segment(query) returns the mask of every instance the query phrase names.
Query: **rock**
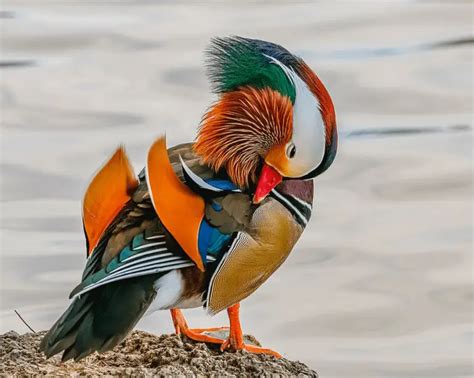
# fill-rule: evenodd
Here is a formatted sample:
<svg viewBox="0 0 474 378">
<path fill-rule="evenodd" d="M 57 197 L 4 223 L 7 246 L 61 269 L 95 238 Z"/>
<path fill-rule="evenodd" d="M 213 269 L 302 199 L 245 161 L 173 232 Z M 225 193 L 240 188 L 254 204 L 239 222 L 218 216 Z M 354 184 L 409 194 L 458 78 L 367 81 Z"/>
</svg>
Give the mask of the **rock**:
<svg viewBox="0 0 474 378">
<path fill-rule="evenodd" d="M 15 339 L 19 337 L 20 335 L 16 332 L 12 330 L 13 331 L 10 331 L 2 335 L 2 336 L 6 338 L 10 338 Z"/>
<path fill-rule="evenodd" d="M 139 377 L 158 376 L 265 376 L 275 375 L 282 376 L 300 376 L 317 377 L 317 373 L 301 363 L 264 355 L 257 355 L 244 352 L 221 352 L 215 346 L 199 343 L 174 335 L 164 335 L 158 336 L 139 331 L 135 331 L 113 350 L 102 354 L 95 353 L 78 362 L 71 362 L 61 363 L 59 355 L 48 359 L 37 349 L 41 339 L 45 332 L 31 333 L 19 335 L 15 332 L 11 331 L 0 336 L 0 375 L 11 376 L 47 375 L 52 376 L 79 376 L 97 377 L 106 375 L 111 376 Z M 252 336 L 248 336 L 253 343 L 259 344 Z"/>
</svg>

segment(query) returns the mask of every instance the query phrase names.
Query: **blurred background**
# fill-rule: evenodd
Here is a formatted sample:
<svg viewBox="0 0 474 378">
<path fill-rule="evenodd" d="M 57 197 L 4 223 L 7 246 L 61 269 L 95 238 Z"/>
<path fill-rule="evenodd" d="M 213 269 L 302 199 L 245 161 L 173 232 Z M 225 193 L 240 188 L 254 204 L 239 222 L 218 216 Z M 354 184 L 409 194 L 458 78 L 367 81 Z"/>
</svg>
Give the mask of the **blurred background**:
<svg viewBox="0 0 474 378">
<path fill-rule="evenodd" d="M 13 329 L 20 333 L 28 331 L 12 311 L 16 308 L 35 330 L 48 329 L 68 304 L 68 294 L 79 280 L 85 260 L 85 246 L 81 222 L 81 198 L 94 171 L 124 142 L 137 172 L 143 167 L 148 147 L 157 135 L 166 130 L 169 145 L 192 140 L 201 115 L 213 100 L 203 69 L 203 50 L 212 36 L 240 35 L 277 42 L 304 58 L 326 84 L 335 102 L 340 136 L 339 154 L 330 170 L 317 179 L 315 212 L 307 230 L 284 266 L 241 306 L 244 331 L 255 335 L 264 345 L 310 365 L 323 377 L 410 376 L 451 377 L 472 375 L 473 331 L 472 239 L 473 3 L 465 2 L 394 1 L 390 2 L 240 2 L 237 7 L 225 2 L 182 3 L 139 1 L 15 1 L 3 1 L 1 16 L 0 98 L 1 102 L 1 280 L 0 333 Z M 158 333 L 173 332 L 169 312 L 160 312 L 143 319 L 137 328 Z M 211 318 L 200 309 L 185 311 L 193 327 L 227 324 L 225 313 Z"/>
</svg>

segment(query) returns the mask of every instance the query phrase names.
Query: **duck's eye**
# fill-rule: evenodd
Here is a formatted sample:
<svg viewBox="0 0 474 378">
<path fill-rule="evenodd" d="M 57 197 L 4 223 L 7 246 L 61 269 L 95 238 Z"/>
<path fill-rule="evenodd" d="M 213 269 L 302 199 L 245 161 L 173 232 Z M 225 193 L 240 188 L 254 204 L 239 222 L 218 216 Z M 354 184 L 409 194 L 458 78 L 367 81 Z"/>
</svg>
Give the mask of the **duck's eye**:
<svg viewBox="0 0 474 378">
<path fill-rule="evenodd" d="M 296 153 L 296 148 L 294 144 L 290 144 L 287 149 L 287 155 L 290 159 L 294 157 Z"/>
</svg>

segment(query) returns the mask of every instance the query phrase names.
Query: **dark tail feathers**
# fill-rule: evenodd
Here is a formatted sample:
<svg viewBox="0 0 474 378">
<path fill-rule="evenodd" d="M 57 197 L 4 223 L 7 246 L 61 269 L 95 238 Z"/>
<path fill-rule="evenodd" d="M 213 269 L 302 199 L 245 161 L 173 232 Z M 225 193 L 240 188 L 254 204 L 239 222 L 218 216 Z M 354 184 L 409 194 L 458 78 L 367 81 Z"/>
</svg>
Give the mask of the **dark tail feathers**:
<svg viewBox="0 0 474 378">
<path fill-rule="evenodd" d="M 153 284 L 157 277 L 153 275 L 115 282 L 96 289 L 75 298 L 69 307 L 48 332 L 41 341 L 40 348 L 48 358 L 63 351 L 62 362 L 70 359 L 79 360 L 96 351 L 104 352 L 113 348 L 124 339 L 143 315 L 155 296 Z"/>
</svg>

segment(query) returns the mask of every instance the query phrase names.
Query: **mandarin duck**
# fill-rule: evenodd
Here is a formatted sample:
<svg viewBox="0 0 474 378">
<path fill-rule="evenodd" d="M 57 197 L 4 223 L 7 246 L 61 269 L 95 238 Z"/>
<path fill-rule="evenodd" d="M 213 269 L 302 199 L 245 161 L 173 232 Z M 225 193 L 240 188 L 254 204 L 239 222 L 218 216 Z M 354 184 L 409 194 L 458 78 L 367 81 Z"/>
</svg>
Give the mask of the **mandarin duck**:
<svg viewBox="0 0 474 378">
<path fill-rule="evenodd" d="M 320 80 L 304 61 L 279 45 L 259 40 L 232 37 L 213 39 L 207 53 L 208 75 L 218 99 L 203 116 L 195 142 L 167 149 L 164 137 L 160 137 L 149 149 L 146 166 L 137 177 L 121 146 L 91 181 L 83 200 L 83 224 L 86 238 L 87 259 L 81 282 L 72 292 L 70 306 L 44 337 L 40 347 L 48 357 L 63 351 L 62 360 L 80 359 L 92 353 L 110 350 L 124 339 L 141 317 L 156 310 L 170 309 L 175 331 L 197 341 L 221 344 L 221 350 L 242 350 L 279 356 L 278 352 L 244 343 L 239 317 L 239 303 L 251 294 L 270 277 L 286 259 L 301 235 L 311 216 L 313 197 L 313 178 L 324 172 L 334 160 L 337 146 L 337 133 L 334 107 L 328 92 Z M 209 332 L 217 329 L 189 329 L 181 309 L 202 307 L 211 315 L 227 309 L 230 326 L 227 339 L 221 339 Z"/>
</svg>

